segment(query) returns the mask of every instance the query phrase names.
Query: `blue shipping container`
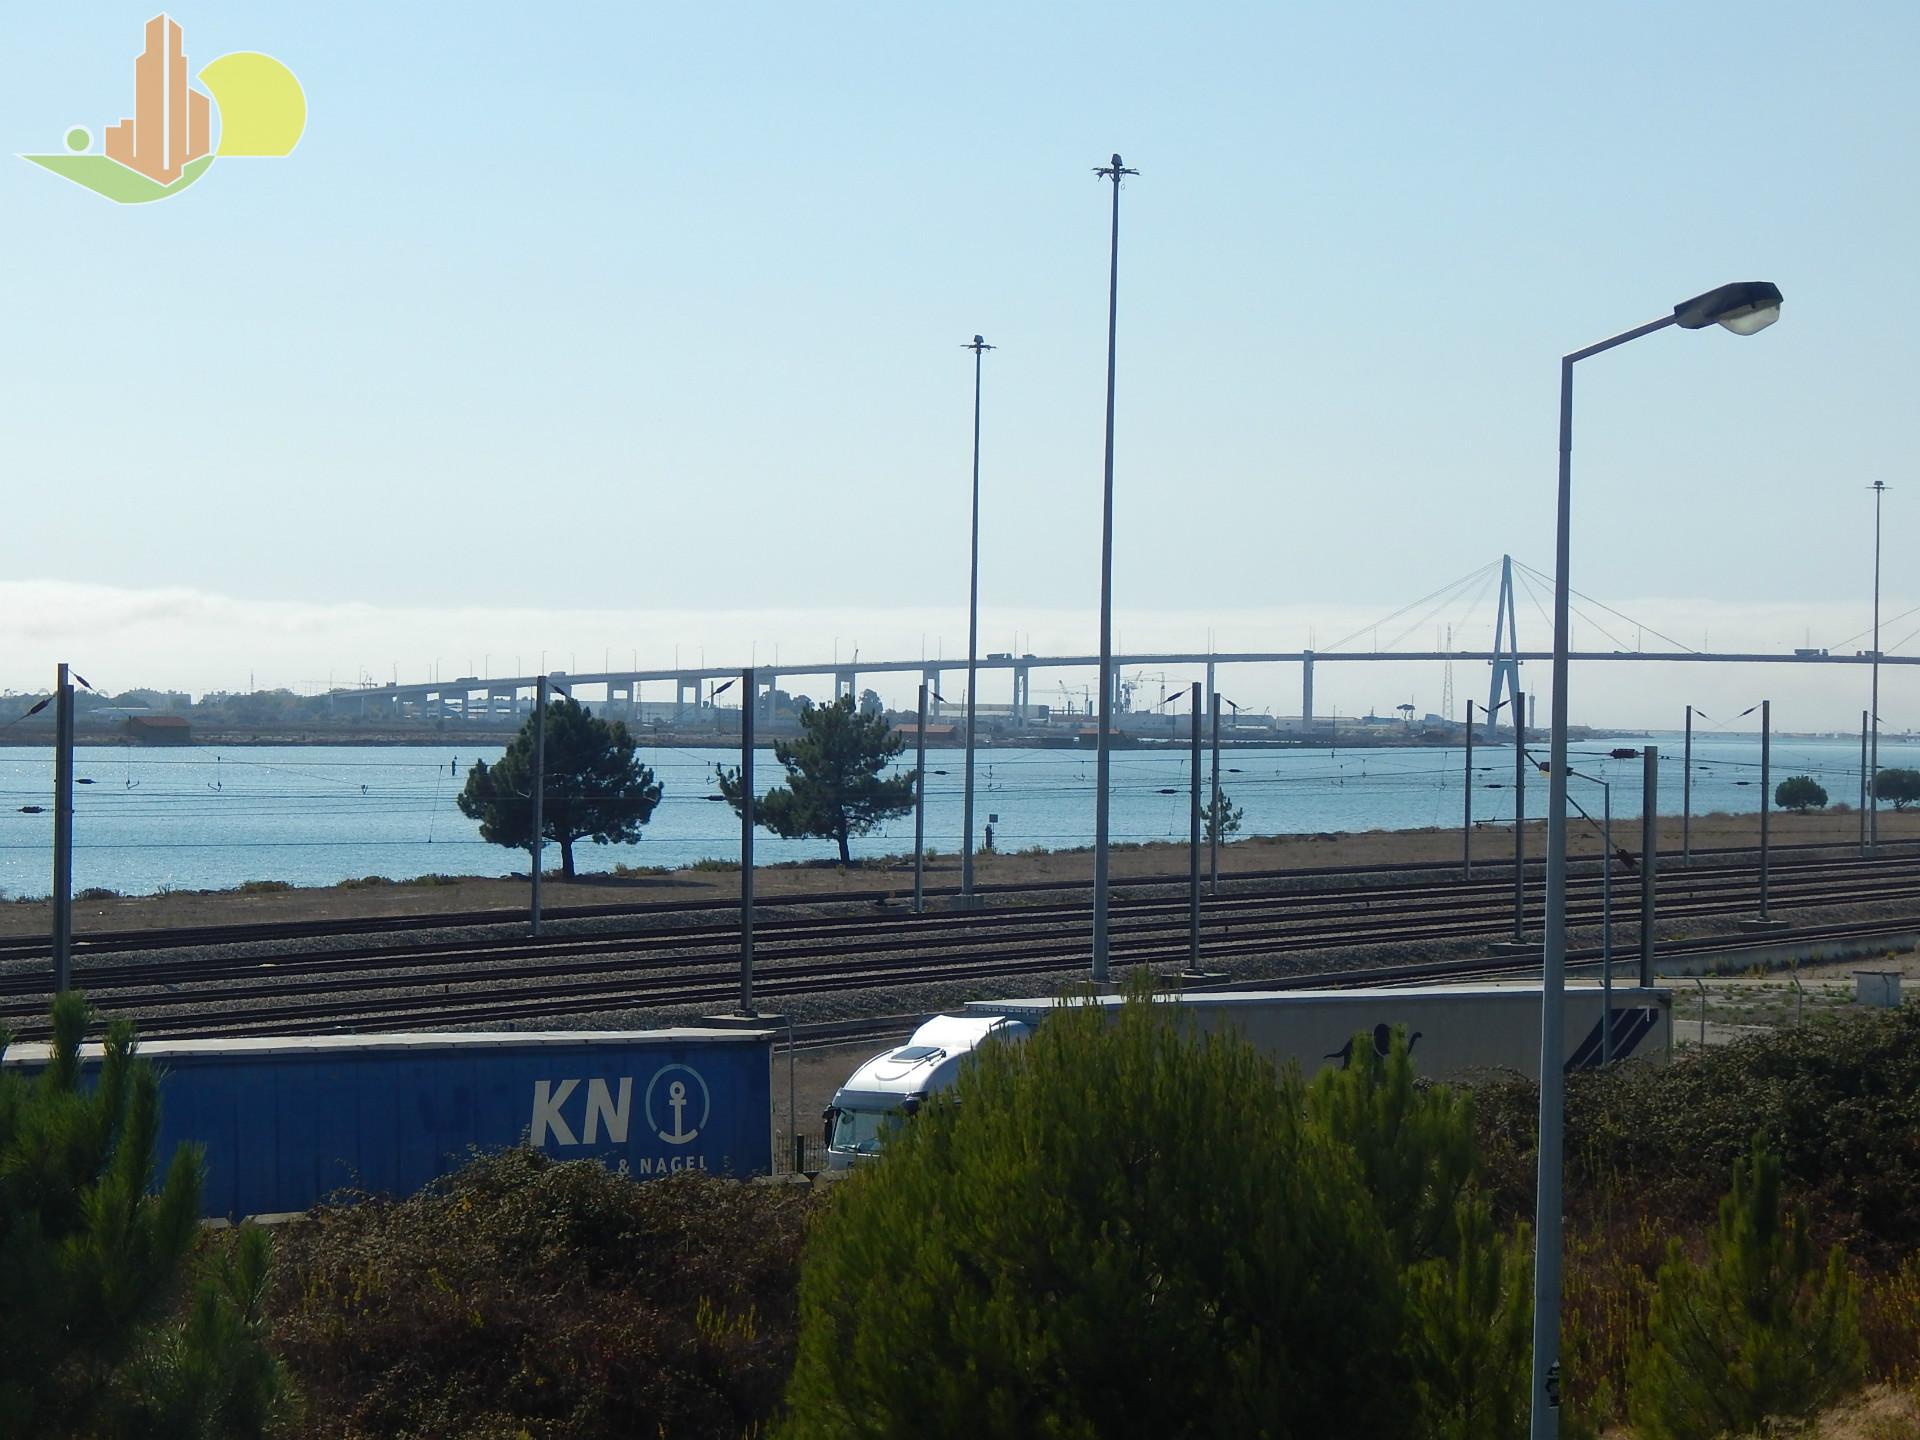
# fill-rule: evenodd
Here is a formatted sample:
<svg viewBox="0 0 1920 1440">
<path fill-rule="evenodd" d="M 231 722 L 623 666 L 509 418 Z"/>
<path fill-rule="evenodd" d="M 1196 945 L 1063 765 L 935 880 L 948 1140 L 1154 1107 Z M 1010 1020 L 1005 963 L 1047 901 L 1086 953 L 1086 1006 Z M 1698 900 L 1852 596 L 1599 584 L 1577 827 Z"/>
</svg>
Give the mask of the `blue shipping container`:
<svg viewBox="0 0 1920 1440">
<path fill-rule="evenodd" d="M 158 1041 L 138 1047 L 162 1074 L 158 1155 L 163 1168 L 180 1142 L 198 1142 L 206 1151 L 205 1215 L 234 1217 L 302 1211 L 342 1186 L 403 1197 L 462 1162 L 471 1151 L 526 1142 L 562 1159 L 596 1158 L 643 1178 L 691 1169 L 735 1176 L 771 1172 L 771 1031 L 671 1029 L 659 1031 L 420 1034 Z M 45 1044 L 10 1048 L 6 1063 L 37 1069 L 46 1062 Z M 97 1064 L 98 1045 L 82 1052 Z"/>
</svg>

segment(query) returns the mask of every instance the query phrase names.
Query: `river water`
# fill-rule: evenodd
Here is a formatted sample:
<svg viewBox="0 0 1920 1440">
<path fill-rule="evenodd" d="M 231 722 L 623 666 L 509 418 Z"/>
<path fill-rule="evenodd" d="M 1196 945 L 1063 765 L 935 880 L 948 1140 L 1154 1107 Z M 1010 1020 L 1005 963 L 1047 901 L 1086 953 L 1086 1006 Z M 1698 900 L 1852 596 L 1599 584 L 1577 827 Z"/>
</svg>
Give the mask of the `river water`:
<svg viewBox="0 0 1920 1440">
<path fill-rule="evenodd" d="M 453 802 L 474 759 L 496 760 L 498 747 L 304 747 L 160 748 L 82 747 L 77 755 L 75 811 L 75 888 L 102 887 L 129 894 L 231 887 L 256 878 L 319 886 L 372 874 L 401 880 L 428 873 L 502 875 L 525 872 L 526 854 L 486 844 Z M 1222 789 L 1244 812 L 1242 835 L 1455 826 L 1463 818 L 1463 754 L 1459 748 L 1302 750 L 1228 747 L 1222 754 Z M 1008 748 L 977 752 L 976 824 L 993 824 L 998 850 L 1086 846 L 1092 838 L 1094 756 L 1074 750 Z M 738 854 L 738 822 L 727 805 L 711 801 L 714 766 L 738 761 L 732 750 L 643 746 L 641 754 L 664 787 L 664 797 L 638 845 L 576 847 L 581 871 L 610 871 L 616 863 L 675 867 Z M 52 765 L 47 749 L 0 748 L 0 898 L 46 895 L 50 890 Z M 1112 837 L 1117 842 L 1184 840 L 1188 827 L 1187 752 L 1133 749 L 1113 752 Z M 1697 734 L 1694 747 L 1693 812 L 1758 810 L 1760 794 L 1758 737 Z M 1858 740 L 1779 740 L 1772 748 L 1773 781 L 1801 773 L 1817 778 L 1835 802 L 1856 803 L 1859 789 Z M 944 749 L 928 752 L 926 844 L 949 855 L 959 848 L 963 755 Z M 1640 813 L 1642 761 L 1608 759 L 1612 741 L 1575 744 L 1573 767 L 1611 783 L 1616 819 Z M 1511 820 L 1513 811 L 1511 747 L 1477 747 L 1473 803 L 1476 819 Z M 832 842 L 782 840 L 761 832 L 755 847 L 759 864 L 832 857 Z M 1660 810 L 1679 813 L 1682 773 L 1680 736 L 1660 735 Z M 853 843 L 857 855 L 911 852 L 914 819 L 910 814 Z M 1920 752 L 1882 736 L 1881 765 L 1920 764 Z M 1525 790 L 1529 817 L 1544 815 L 1546 778 L 1532 772 Z M 1599 818 L 1600 786 L 1575 778 L 1571 795 Z M 755 766 L 763 790 L 779 776 L 779 765 L 763 750 Z M 1529 752 L 1545 757 L 1544 737 Z"/>
</svg>

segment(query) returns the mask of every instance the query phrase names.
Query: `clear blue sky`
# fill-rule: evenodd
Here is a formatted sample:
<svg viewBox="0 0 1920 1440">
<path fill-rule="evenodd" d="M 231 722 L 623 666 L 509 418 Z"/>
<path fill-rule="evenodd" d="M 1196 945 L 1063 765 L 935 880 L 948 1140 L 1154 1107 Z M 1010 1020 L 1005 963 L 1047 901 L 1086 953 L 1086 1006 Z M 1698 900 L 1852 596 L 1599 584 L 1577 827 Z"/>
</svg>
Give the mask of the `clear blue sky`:
<svg viewBox="0 0 1920 1440">
<path fill-rule="evenodd" d="M 1771 278 L 1787 293 L 1785 320 L 1760 338 L 1666 332 L 1580 370 L 1575 584 L 1658 622 L 1693 605 L 1804 607 L 1817 644 L 1866 622 L 1871 480 L 1888 480 L 1889 608 L 1905 607 L 1915 336 L 1915 6 L 648 5 L 259 6 L 204 0 L 177 8 L 193 70 L 228 50 L 266 50 L 301 77 L 311 106 L 305 141 L 287 161 L 221 161 L 193 191 L 152 207 L 117 207 L 17 160 L 0 167 L 0 451 L 9 480 L 0 578 L 204 592 L 239 605 L 762 613 L 752 633 L 798 646 L 806 611 L 947 613 L 946 654 L 964 639 L 971 334 L 1002 347 L 987 357 L 983 590 L 997 617 L 1089 615 L 1097 594 L 1108 195 L 1089 171 L 1116 148 L 1143 172 L 1122 194 L 1117 583 L 1121 608 L 1220 617 L 1385 612 L 1506 551 L 1550 569 L 1557 357 L 1728 279 Z M 146 4 L 12 7 L 0 136 L 9 151 L 55 150 L 65 128 L 126 115 Z M 11 630 L 0 685 L 32 684 L 54 657 Z M 339 641 L 327 664 L 387 668 Z M 660 660 L 680 637 L 649 632 L 633 645 Z"/>
</svg>

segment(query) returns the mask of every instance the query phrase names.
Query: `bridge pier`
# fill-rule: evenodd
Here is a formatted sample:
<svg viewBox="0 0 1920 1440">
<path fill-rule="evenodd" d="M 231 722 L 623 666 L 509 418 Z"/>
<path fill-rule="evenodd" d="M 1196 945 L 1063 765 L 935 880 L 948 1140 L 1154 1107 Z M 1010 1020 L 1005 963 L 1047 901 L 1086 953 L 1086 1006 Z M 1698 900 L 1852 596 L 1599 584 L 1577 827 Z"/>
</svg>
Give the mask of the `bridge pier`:
<svg viewBox="0 0 1920 1440">
<path fill-rule="evenodd" d="M 856 697 L 857 672 L 851 669 L 841 669 L 834 672 L 834 697 L 836 701 L 843 696 L 852 698 Z"/>
<path fill-rule="evenodd" d="M 929 713 L 931 718 L 938 718 L 942 712 L 942 703 L 939 687 L 942 670 L 932 667 L 925 667 L 922 671 L 922 680 L 928 689 Z"/>
<path fill-rule="evenodd" d="M 700 704 L 700 683 L 697 677 L 690 678 L 682 673 L 674 677 L 676 692 L 676 718 L 683 717 L 689 703 L 689 693 L 693 707 L 697 709 Z"/>
<path fill-rule="evenodd" d="M 1015 720 L 1025 720 L 1030 704 L 1030 667 L 1023 663 L 1016 663 L 1013 667 L 1012 715 Z"/>
<path fill-rule="evenodd" d="M 1302 703 L 1301 708 L 1303 733 L 1311 733 L 1314 728 L 1314 702 L 1313 695 L 1314 673 L 1314 652 L 1306 649 L 1303 653 L 1302 666 Z"/>
</svg>

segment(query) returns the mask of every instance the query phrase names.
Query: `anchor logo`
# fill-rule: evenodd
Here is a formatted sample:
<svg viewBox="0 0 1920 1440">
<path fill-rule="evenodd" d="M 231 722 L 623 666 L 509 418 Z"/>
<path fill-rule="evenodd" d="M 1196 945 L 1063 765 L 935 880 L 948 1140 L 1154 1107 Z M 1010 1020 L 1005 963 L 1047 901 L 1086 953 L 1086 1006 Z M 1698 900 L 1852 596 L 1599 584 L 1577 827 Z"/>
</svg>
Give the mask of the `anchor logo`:
<svg viewBox="0 0 1920 1440">
<path fill-rule="evenodd" d="M 671 1145 L 685 1145 L 696 1139 L 706 1125 L 710 1109 L 710 1095 L 704 1079 L 691 1067 L 676 1063 L 664 1067 L 654 1075 L 647 1088 L 645 1104 L 648 1123 L 660 1140 Z M 669 1128 L 663 1128 L 660 1121 L 669 1118 Z"/>
</svg>

